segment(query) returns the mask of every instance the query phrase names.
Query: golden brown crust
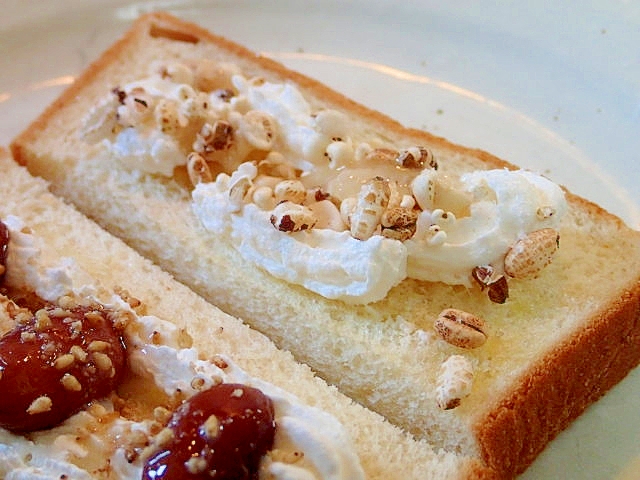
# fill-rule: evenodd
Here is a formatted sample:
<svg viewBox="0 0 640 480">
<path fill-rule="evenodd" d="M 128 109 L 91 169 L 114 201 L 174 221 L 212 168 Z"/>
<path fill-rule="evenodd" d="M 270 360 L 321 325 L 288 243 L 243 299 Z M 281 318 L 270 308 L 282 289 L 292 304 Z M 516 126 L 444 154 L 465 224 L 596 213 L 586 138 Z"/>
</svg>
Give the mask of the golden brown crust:
<svg viewBox="0 0 640 480">
<path fill-rule="evenodd" d="M 583 329 L 539 361 L 514 389 L 512 393 L 478 421 L 475 427 L 481 446 L 484 459 L 489 466 L 505 474 L 507 478 L 523 472 L 544 448 L 548 442 L 564 429 L 588 407 L 626 376 L 640 361 L 640 275 L 635 284 L 631 285 L 621 298 L 593 316 L 588 329 Z"/>
<path fill-rule="evenodd" d="M 467 480 L 499 480 L 503 478 L 503 476 L 494 470 L 488 467 L 480 460 L 474 460 L 470 461 L 462 471 L 460 477 Z"/>
</svg>

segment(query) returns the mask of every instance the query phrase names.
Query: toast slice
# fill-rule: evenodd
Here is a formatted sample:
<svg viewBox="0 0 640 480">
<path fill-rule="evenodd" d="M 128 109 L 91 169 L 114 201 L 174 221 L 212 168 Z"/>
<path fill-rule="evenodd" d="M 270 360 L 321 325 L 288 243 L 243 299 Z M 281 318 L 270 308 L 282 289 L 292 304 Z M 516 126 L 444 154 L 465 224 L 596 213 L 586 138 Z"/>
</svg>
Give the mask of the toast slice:
<svg viewBox="0 0 640 480">
<path fill-rule="evenodd" d="M 553 437 L 640 362 L 640 234 L 597 206 L 485 152 L 465 148 L 420 131 L 410 129 L 272 61 L 193 25 L 160 12 L 142 17 L 11 145 L 15 160 L 52 182 L 51 189 L 226 312 L 242 318 L 349 396 L 435 446 L 476 458 L 506 478 L 522 472 Z M 470 205 L 478 201 L 486 206 L 509 205 L 524 209 L 505 214 L 507 219 L 529 218 L 532 225 L 512 230 L 508 240 L 481 240 L 479 258 L 445 240 L 457 216 L 463 235 L 485 230 L 486 222 L 473 223 Z M 167 87 L 162 81 L 191 85 L 196 92 L 205 92 L 223 121 L 208 126 L 188 121 L 212 105 L 195 101 L 190 89 Z M 281 195 L 268 177 L 304 181 L 307 192 L 302 207 L 269 202 L 292 199 L 301 190 L 289 182 Z M 368 233 L 369 219 L 386 208 L 394 195 L 405 216 L 418 215 L 421 220 L 376 220 Z M 365 204 L 346 207 L 339 220 L 329 204 L 324 211 L 301 208 L 323 200 L 342 206 L 350 195 Z M 503 195 L 504 176 L 537 192 L 529 195 L 515 187 Z M 527 254 L 506 262 L 508 252 L 519 242 Z M 321 234 L 342 221 L 343 232 Z M 405 187 L 392 191 L 390 177 Z M 367 201 L 365 187 L 376 194 Z M 153 118 L 144 117 L 153 103 Z M 421 252 L 436 252 L 425 261 Z M 518 278 L 523 271 L 536 278 Z"/>
<path fill-rule="evenodd" d="M 279 457 L 269 453 L 282 466 L 288 463 L 303 467 L 315 478 L 440 478 L 491 478 L 492 474 L 475 460 L 444 452 L 435 452 L 425 441 L 417 441 L 376 414 L 354 403 L 318 378 L 307 367 L 295 362 L 290 353 L 277 349 L 267 338 L 214 307 L 48 191 L 46 182 L 33 177 L 10 158 L 7 151 L 0 149 L 0 184 L 4 199 L 0 207 L 0 218 L 10 231 L 8 254 L 1 259 L 4 267 L 3 292 L 14 296 L 32 289 L 49 301 L 56 302 L 55 296 L 73 291 L 79 296 L 89 294 L 109 305 L 116 293 L 136 307 L 124 334 L 130 371 L 114 396 L 80 411 L 60 425 L 25 435 L 0 428 L 0 476 L 21 474 L 35 478 L 42 474 L 66 474 L 70 478 L 140 478 L 142 447 L 149 438 L 142 438 L 142 445 L 134 443 L 149 424 L 150 411 L 168 400 L 158 391 L 185 384 L 184 392 L 194 388 L 189 375 L 183 379 L 185 369 L 205 383 L 213 364 L 200 368 L 198 376 L 186 367 L 181 370 L 173 362 L 199 362 L 204 365 L 214 358 L 227 362 L 225 382 L 235 381 L 259 388 L 279 402 L 293 407 L 276 406 L 276 431 L 284 430 L 275 444 Z M 147 369 L 144 355 L 153 358 L 152 350 L 159 345 L 179 351 L 173 357 L 165 353 L 160 357 L 165 363 Z M 12 326 L 3 299 L 0 332 L 3 336 Z M 275 469 L 264 467 L 261 478 L 299 478 L 279 475 Z M 112 429 L 127 427 L 129 435 L 119 440 L 109 436 Z M 2 349 L 0 356 L 6 381 L 8 352 Z M 33 272 L 43 272 L 50 268 L 50 282 L 43 281 Z M 158 369 L 167 372 L 178 372 L 168 384 Z M 300 451 L 311 461 L 293 461 Z M 113 441 L 122 451 L 113 453 Z M 154 330 L 153 340 L 143 336 Z M 151 381 L 145 371 L 155 372 Z M 127 450 L 129 462 L 121 461 Z"/>
</svg>

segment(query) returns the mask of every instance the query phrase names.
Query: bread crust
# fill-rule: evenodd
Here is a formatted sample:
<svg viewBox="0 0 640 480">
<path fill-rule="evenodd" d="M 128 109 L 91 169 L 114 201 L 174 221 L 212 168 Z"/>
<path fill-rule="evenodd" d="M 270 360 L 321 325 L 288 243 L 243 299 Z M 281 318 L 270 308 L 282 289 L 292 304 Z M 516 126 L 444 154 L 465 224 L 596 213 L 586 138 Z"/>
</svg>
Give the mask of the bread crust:
<svg viewBox="0 0 640 480">
<path fill-rule="evenodd" d="M 509 478 L 522 473 L 552 439 L 563 430 L 591 404 L 597 400 L 626 376 L 628 372 L 640 363 L 640 278 L 621 297 L 593 316 L 589 323 L 590 328 L 579 332 L 551 351 L 531 368 L 509 395 L 477 421 L 475 428 L 482 450 L 482 455 L 486 463 Z"/>
<path fill-rule="evenodd" d="M 470 475 L 479 478 L 511 478 L 524 471 L 546 445 L 590 404 L 599 398 L 640 362 L 640 271 L 625 287 L 621 295 L 602 307 L 585 322 L 588 326 L 552 348 L 528 370 L 501 400 L 474 419 L 473 427 L 485 466 L 478 466 Z M 490 168 L 516 168 L 511 164 L 483 151 L 456 145 L 443 138 L 405 127 L 384 115 L 359 104 L 305 76 L 289 70 L 275 61 L 258 55 L 224 38 L 212 34 L 196 25 L 180 21 L 165 13 L 155 13 L 143 17 L 138 24 L 85 71 L 74 84 L 57 100 L 22 134 L 10 145 L 17 162 L 30 166 L 28 146 L 37 136 L 76 95 L 90 85 L 106 66 L 117 60 L 121 50 L 138 35 L 143 35 L 150 29 L 163 36 L 174 35 L 191 42 L 203 41 L 212 42 L 272 73 L 277 77 L 289 79 L 305 90 L 333 105 L 349 111 L 389 132 L 446 149 L 454 153 L 476 158 Z M 576 208 L 633 238 L 640 245 L 640 232 L 630 232 L 622 221 L 595 204 L 567 192 L 568 200 Z"/>
</svg>

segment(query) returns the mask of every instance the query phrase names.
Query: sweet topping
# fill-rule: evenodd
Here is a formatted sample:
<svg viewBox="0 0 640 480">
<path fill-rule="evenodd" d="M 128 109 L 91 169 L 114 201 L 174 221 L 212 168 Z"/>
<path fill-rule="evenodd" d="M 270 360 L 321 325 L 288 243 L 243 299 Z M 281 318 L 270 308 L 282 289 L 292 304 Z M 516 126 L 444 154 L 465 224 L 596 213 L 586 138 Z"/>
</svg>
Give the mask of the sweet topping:
<svg viewBox="0 0 640 480">
<path fill-rule="evenodd" d="M 437 380 L 436 391 L 436 400 L 438 407 L 444 410 L 448 410 L 458 407 L 463 399 L 468 396 L 471 392 L 474 374 L 472 365 L 466 357 L 459 355 L 451 355 L 446 361 L 442 363 Z"/>
<path fill-rule="evenodd" d="M 447 342 L 458 347 L 469 349 L 480 347 L 486 342 L 487 338 L 485 331 L 485 322 L 480 318 L 467 312 L 456 309 L 450 308 L 442 311 L 434 322 L 434 327 L 438 334 Z"/>
<path fill-rule="evenodd" d="M 490 265 L 476 266 L 472 271 L 472 277 L 480 286 L 482 290 L 488 289 L 488 297 L 492 302 L 501 304 L 505 302 L 509 296 L 509 292 L 507 280 L 505 276 L 500 274 Z"/>
<path fill-rule="evenodd" d="M 142 88 L 135 88 L 128 94 L 120 89 L 115 89 L 114 93 L 118 98 L 120 105 L 117 110 L 116 117 L 118 123 L 123 126 L 131 126 L 139 124 L 144 121 L 151 112 L 152 99 L 146 93 Z"/>
<path fill-rule="evenodd" d="M 343 222 L 346 226 L 350 227 L 351 223 L 351 216 L 355 209 L 358 200 L 354 197 L 348 197 L 341 202 L 340 207 L 340 212 L 341 218 Z"/>
<path fill-rule="evenodd" d="M 232 146 L 233 142 L 234 130 L 230 123 L 220 120 L 215 122 L 213 126 L 209 123 L 205 123 L 198 134 L 194 143 L 193 148 L 195 152 L 205 155 L 216 151 L 227 150 Z"/>
<path fill-rule="evenodd" d="M 284 180 L 276 184 L 274 190 L 275 201 L 278 203 L 285 201 L 289 201 L 294 203 L 301 204 L 305 201 L 307 195 L 307 191 L 304 185 L 298 180 Z"/>
<path fill-rule="evenodd" d="M 212 91 L 219 95 L 224 92 L 228 92 L 231 85 L 230 78 L 236 72 L 236 67 L 231 64 L 221 63 L 206 59 L 202 59 L 192 63 L 189 66 L 192 71 L 193 79 L 193 86 L 199 90 L 206 92 Z"/>
<path fill-rule="evenodd" d="M 509 286 L 507 283 L 507 277 L 501 276 L 499 279 L 489 285 L 488 295 L 490 300 L 494 303 L 502 303 L 506 302 L 509 297 Z"/>
<path fill-rule="evenodd" d="M 431 150 L 421 146 L 417 146 L 401 151 L 396 158 L 396 163 L 400 166 L 406 168 L 417 169 L 430 168 L 434 170 L 438 168 L 438 164 Z"/>
<path fill-rule="evenodd" d="M 271 401 L 258 389 L 238 384 L 219 384 L 196 394 L 178 408 L 171 419 L 167 427 L 171 434 L 167 436 L 160 450 L 151 456 L 145 463 L 142 479 L 175 478 L 252 479 L 256 474 L 261 458 L 273 446 L 275 430 L 274 411 Z"/>
<path fill-rule="evenodd" d="M 350 231 L 353 237 L 360 240 L 365 240 L 371 237 L 378 226 L 385 210 L 389 202 L 391 192 L 388 181 L 381 177 L 376 177 L 369 180 L 360 188 L 354 208 L 349 216 L 350 224 Z"/>
<path fill-rule="evenodd" d="M 60 382 L 66 390 L 78 392 L 82 390 L 82 386 L 76 377 L 69 373 L 65 373 L 61 378 Z"/>
<path fill-rule="evenodd" d="M 345 224 L 341 218 L 341 214 L 335 204 L 330 200 L 326 199 L 315 202 L 309 205 L 309 208 L 316 217 L 317 221 L 315 228 L 333 230 L 337 232 L 345 231 Z"/>
<path fill-rule="evenodd" d="M 557 213 L 555 208 L 551 206 L 540 206 L 536 211 L 537 218 L 541 220 L 541 221 L 549 219 Z"/>
<path fill-rule="evenodd" d="M 79 345 L 75 345 L 70 348 L 70 352 L 73 356 L 75 360 L 80 362 L 82 363 L 86 363 L 88 358 L 88 353 L 83 350 L 82 347 L 78 346 Z M 108 341 L 103 343 L 108 344 Z M 96 342 L 92 342 L 92 344 L 94 343 Z M 91 343 L 90 346 L 88 347 L 91 347 Z"/>
<path fill-rule="evenodd" d="M 213 181 L 213 177 L 206 161 L 203 156 L 193 151 L 187 158 L 187 169 L 189 178 L 193 185 L 197 185 L 199 183 L 205 183 Z"/>
<path fill-rule="evenodd" d="M 383 214 L 381 219 L 382 235 L 388 238 L 392 238 L 402 241 L 409 239 L 415 234 L 417 226 L 418 212 L 412 208 L 407 208 L 399 206 L 386 210 Z"/>
<path fill-rule="evenodd" d="M 396 150 L 387 148 L 374 148 L 368 150 L 364 155 L 363 160 L 368 163 L 378 164 L 383 163 L 390 163 L 395 162 L 399 155 L 399 154 Z"/>
<path fill-rule="evenodd" d="M 281 153 L 273 151 L 267 154 L 266 158 L 258 162 L 258 169 L 260 173 L 276 179 L 294 179 L 298 177 L 300 172 L 295 167 L 289 163 Z"/>
<path fill-rule="evenodd" d="M 29 406 L 26 411 L 27 414 L 30 415 L 45 413 L 50 411 L 52 406 L 52 400 L 48 396 L 44 395 L 35 399 Z"/>
<path fill-rule="evenodd" d="M 276 140 L 276 121 L 272 116 L 265 112 L 257 110 L 251 110 L 242 117 L 239 123 L 238 130 L 238 134 L 242 136 L 252 147 L 258 150 L 267 151 L 271 150 Z"/>
<path fill-rule="evenodd" d="M 472 277 L 481 287 L 483 291 L 486 288 L 497 279 L 496 273 L 494 268 L 490 265 L 483 265 L 475 267 L 472 271 Z"/>
<path fill-rule="evenodd" d="M 71 366 L 75 361 L 75 356 L 70 353 L 59 356 L 54 362 L 54 368 L 61 370 L 65 370 Z M 76 344 L 72 347 L 78 347 Z"/>
<path fill-rule="evenodd" d="M 108 311 L 97 305 L 92 307 L 78 306 L 67 310 L 53 305 L 48 305 L 17 326 L 0 339 L 0 369 L 3 373 L 0 379 L 0 391 L 12 393 L 0 397 L 0 426 L 13 431 L 32 431 L 55 426 L 74 413 L 91 400 L 103 397 L 113 390 L 118 383 L 125 364 L 125 350 L 120 335 L 108 317 Z M 101 342 L 104 346 L 101 352 L 86 351 L 93 342 Z M 87 320 L 86 314 L 91 316 L 91 321 Z M 48 322 L 41 322 L 46 317 Z"/>
<path fill-rule="evenodd" d="M 491 265 L 500 275 L 504 270 L 504 262 L 506 253 L 516 241 L 531 232 L 543 228 L 556 228 L 566 205 L 562 189 L 542 177 L 526 171 L 491 170 L 468 173 L 460 177 L 460 190 L 464 195 L 450 196 L 445 203 L 452 208 L 438 208 L 428 212 L 424 211 L 419 215 L 416 234 L 404 243 L 409 250 L 410 261 L 408 267 L 408 276 L 430 281 L 442 281 L 453 284 L 471 285 L 473 270 L 480 265 Z M 559 215 L 541 221 L 536 214 L 538 205 L 557 205 Z M 437 245 L 433 245 L 434 235 L 430 230 L 434 224 L 447 235 Z M 430 241 L 433 248 L 428 248 L 423 244 Z M 467 205 L 466 196 L 473 200 Z M 436 203 L 440 201 L 436 190 Z"/>
<path fill-rule="evenodd" d="M 398 264 L 395 270 L 415 279 L 473 286 L 472 270 L 479 265 L 492 265 L 500 275 L 504 274 L 505 254 L 516 241 L 536 230 L 557 229 L 567 206 L 560 187 L 531 172 L 499 170 L 478 171 L 456 176 L 436 159 L 437 152 L 426 145 L 397 145 L 390 140 L 360 128 L 339 110 L 314 108 L 293 85 L 272 83 L 261 78 L 247 79 L 228 70 L 217 76 L 218 86 L 199 91 L 193 78 L 198 61 L 181 66 L 166 67 L 161 71 L 192 72 L 149 77 L 120 88 L 118 112 L 131 98 L 144 99 L 145 107 L 133 105 L 127 108 L 154 110 L 154 116 L 135 117 L 132 128 L 117 123 L 112 131 L 95 124 L 112 119 L 113 100 L 102 103 L 89 116 L 82 136 L 89 141 L 96 141 L 96 132 L 101 132 L 110 157 L 130 168 L 153 174 L 172 176 L 176 166 L 186 166 L 194 189 L 192 193 L 194 211 L 205 228 L 229 235 L 243 256 L 276 276 L 302 285 L 326 297 L 357 303 L 378 301 L 405 277 L 374 276 L 363 265 L 378 262 L 379 241 L 397 254 L 383 262 Z M 496 278 L 496 282 L 484 285 L 492 301 L 503 304 L 508 298 L 506 280 Z M 312 192 L 325 192 L 340 213 L 340 220 L 324 205 L 317 205 Z M 271 253 L 286 249 L 288 257 L 304 258 L 308 263 L 292 274 L 284 255 Z M 327 260 L 339 250 L 349 261 Z M 361 242 L 342 242 L 344 231 Z M 272 222 L 279 236 L 265 232 Z M 223 172 L 214 180 L 210 179 L 213 171 Z M 223 99 L 215 92 L 231 92 Z M 305 235 L 290 235 L 305 229 Z"/>
<path fill-rule="evenodd" d="M 491 301 L 495 303 L 501 304 L 505 303 L 509 296 L 509 292 L 507 280 L 505 276 L 500 276 L 497 280 L 493 282 L 488 285 L 488 296 Z"/>
<path fill-rule="evenodd" d="M 546 228 L 529 233 L 526 237 L 517 241 L 509 250 L 505 258 L 505 272 L 510 276 L 514 278 L 531 278 L 537 276 L 552 260 L 559 247 L 559 235 L 557 231 L 551 228 Z"/>
<path fill-rule="evenodd" d="M 275 228 L 282 232 L 296 232 L 313 228 L 318 221 L 312 210 L 308 207 L 294 203 L 290 201 L 284 201 L 275 207 L 270 217 L 270 221 Z"/>
<path fill-rule="evenodd" d="M 253 188 L 250 192 L 252 202 L 262 210 L 272 210 L 275 206 L 276 202 L 274 197 L 274 193 L 272 188 L 268 186 L 258 186 L 254 184 Z"/>
</svg>

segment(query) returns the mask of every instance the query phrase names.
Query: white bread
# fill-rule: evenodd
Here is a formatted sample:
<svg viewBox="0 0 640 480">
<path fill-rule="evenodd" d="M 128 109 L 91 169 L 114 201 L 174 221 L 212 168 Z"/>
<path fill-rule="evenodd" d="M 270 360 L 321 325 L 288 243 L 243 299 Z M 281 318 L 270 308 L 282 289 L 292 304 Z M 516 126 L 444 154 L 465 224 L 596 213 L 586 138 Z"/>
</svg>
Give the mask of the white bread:
<svg viewBox="0 0 640 480">
<path fill-rule="evenodd" d="M 443 452 L 436 453 L 425 441 L 416 441 L 374 413 L 356 404 L 316 377 L 309 368 L 294 361 L 290 353 L 279 350 L 265 337 L 211 305 L 134 251 L 48 191 L 46 182 L 32 177 L 25 169 L 15 164 L 5 150 L 0 149 L 0 185 L 4 199 L 0 207 L 0 220 L 12 215 L 18 216 L 39 238 L 45 239 L 43 257 L 51 259 L 70 257 L 98 283 L 108 290 L 122 287 L 144 303 L 148 315 L 154 315 L 187 329 L 194 340 L 194 345 L 205 358 L 222 352 L 250 374 L 292 392 L 304 402 L 330 412 L 345 426 L 354 443 L 367 477 L 372 479 L 405 478 L 490 478 L 489 473 L 474 460 Z M 95 478 L 112 478 L 97 474 Z M 0 454 L 0 467 L 5 460 Z"/>
<path fill-rule="evenodd" d="M 503 305 L 492 304 L 479 290 L 406 279 L 383 300 L 366 306 L 352 306 L 327 299 L 277 279 L 244 260 L 230 243 L 204 230 L 192 212 L 188 190 L 182 183 L 150 175 L 138 177 L 96 155 L 76 135 L 89 108 L 116 86 L 138 79 L 153 60 L 207 58 L 235 63 L 247 77 L 258 76 L 274 82 L 293 81 L 312 105 L 344 111 L 359 131 L 378 132 L 400 147 L 411 145 L 426 145 L 451 172 L 512 166 L 484 152 L 463 148 L 420 131 L 408 130 L 388 118 L 351 101 L 321 85 L 223 39 L 161 13 L 145 16 L 12 144 L 13 157 L 34 173 L 51 180 L 53 191 L 77 205 L 79 209 L 224 310 L 244 319 L 346 394 L 434 445 L 479 458 L 505 478 L 521 473 L 552 438 L 640 362 L 640 235 L 600 208 L 567 192 L 569 211 L 560 227 L 561 247 L 552 264 L 536 279 L 512 283 L 510 299 Z M 445 358 L 460 351 L 431 335 L 433 320 L 446 307 L 461 308 L 486 319 L 490 336 L 484 347 L 465 353 L 477 365 L 472 394 L 455 410 L 442 411 L 435 406 L 436 373 Z"/>
</svg>

